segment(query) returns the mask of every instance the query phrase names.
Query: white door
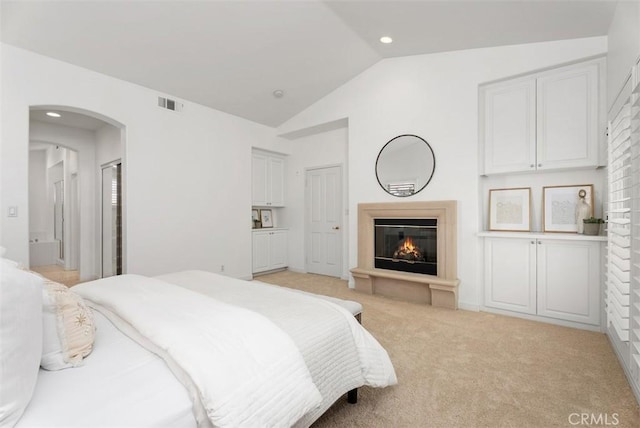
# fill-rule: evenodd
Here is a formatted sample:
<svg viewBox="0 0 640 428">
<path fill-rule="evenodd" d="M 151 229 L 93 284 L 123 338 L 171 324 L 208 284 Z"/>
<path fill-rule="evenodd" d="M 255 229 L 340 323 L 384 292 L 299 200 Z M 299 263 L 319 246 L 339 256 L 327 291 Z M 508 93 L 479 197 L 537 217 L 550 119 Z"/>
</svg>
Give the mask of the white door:
<svg viewBox="0 0 640 428">
<path fill-rule="evenodd" d="M 306 272 L 338 277 L 342 276 L 342 250 L 343 246 L 342 219 L 342 166 L 337 166 L 306 170 L 306 223 L 305 228 L 306 240 Z"/>
<path fill-rule="evenodd" d="M 531 314 L 536 314 L 536 244 L 534 239 L 517 239 L 485 238 L 485 306 Z"/>
<path fill-rule="evenodd" d="M 70 269 L 75 270 L 79 269 L 80 263 L 80 208 L 79 197 L 78 174 L 76 173 L 71 175 L 70 190 L 70 196 L 69 201 L 71 206 L 70 211 L 71 216 L 70 219 Z"/>
<path fill-rule="evenodd" d="M 65 253 L 64 232 L 64 180 L 61 180 L 54 183 L 54 240 L 58 242 L 58 255 L 57 259 L 58 264 L 64 266 Z"/>
</svg>

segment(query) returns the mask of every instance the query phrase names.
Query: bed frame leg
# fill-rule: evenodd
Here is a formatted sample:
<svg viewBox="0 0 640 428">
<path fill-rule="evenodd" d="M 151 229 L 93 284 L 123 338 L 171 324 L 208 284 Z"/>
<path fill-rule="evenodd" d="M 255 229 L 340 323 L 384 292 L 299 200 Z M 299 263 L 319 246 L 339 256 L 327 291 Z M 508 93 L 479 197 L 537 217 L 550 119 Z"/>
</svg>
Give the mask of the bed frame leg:
<svg viewBox="0 0 640 428">
<path fill-rule="evenodd" d="M 347 400 L 349 404 L 355 404 L 357 403 L 357 399 L 358 389 L 356 388 L 349 391 L 348 390 L 347 396 Z"/>
</svg>

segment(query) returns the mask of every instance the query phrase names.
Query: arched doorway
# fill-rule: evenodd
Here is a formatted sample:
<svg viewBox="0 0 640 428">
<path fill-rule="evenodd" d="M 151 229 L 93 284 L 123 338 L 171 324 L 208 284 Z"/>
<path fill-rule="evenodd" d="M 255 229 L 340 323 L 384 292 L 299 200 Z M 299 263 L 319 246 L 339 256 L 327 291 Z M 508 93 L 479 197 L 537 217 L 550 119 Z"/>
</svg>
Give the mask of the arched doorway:
<svg viewBox="0 0 640 428">
<path fill-rule="evenodd" d="M 36 237 L 44 237 L 45 242 L 53 242 L 52 246 L 60 252 L 55 264 L 65 272 L 77 270 L 78 281 L 84 281 L 126 272 L 126 195 L 125 125 L 95 112 L 66 106 L 30 106 L 29 137 L 30 152 L 29 161 L 29 217 L 30 263 L 35 260 L 31 250 Z M 35 190 L 38 184 L 32 182 L 32 178 L 38 175 L 38 168 L 52 168 L 54 163 L 63 180 L 57 180 L 55 185 L 50 179 L 45 181 L 39 192 Z M 112 184 L 103 185 L 104 165 L 118 165 L 116 195 L 104 195 L 104 189 L 110 189 Z M 117 221 L 116 227 L 104 227 L 104 221 L 112 221 L 103 213 L 110 213 L 112 200 L 116 203 Z M 106 258 L 117 260 L 119 269 L 104 270 L 104 262 Z M 31 194 L 53 194 L 54 198 L 42 201 Z M 30 155 L 37 150 L 46 151 L 36 156 Z M 106 254 L 105 247 L 111 252 Z"/>
</svg>

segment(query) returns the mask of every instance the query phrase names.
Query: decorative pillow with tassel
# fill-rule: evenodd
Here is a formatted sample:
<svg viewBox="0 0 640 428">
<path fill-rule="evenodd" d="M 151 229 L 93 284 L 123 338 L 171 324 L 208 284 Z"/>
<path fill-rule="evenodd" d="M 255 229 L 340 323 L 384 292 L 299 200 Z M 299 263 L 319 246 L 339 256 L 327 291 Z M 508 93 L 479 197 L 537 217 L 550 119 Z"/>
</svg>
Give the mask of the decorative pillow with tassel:
<svg viewBox="0 0 640 428">
<path fill-rule="evenodd" d="M 41 363 L 41 367 L 47 370 L 58 370 L 70 367 L 75 367 L 82 364 L 84 358 L 92 351 L 95 338 L 95 326 L 91 309 L 87 306 L 81 297 L 64 285 L 45 279 L 43 289 L 43 349 Z"/>
</svg>

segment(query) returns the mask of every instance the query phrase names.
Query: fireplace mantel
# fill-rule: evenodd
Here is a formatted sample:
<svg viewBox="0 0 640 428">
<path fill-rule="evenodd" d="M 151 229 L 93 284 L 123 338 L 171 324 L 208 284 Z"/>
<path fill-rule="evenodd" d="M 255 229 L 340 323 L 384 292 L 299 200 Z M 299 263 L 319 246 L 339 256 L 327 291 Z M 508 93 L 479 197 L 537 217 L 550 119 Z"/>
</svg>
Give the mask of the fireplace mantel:
<svg viewBox="0 0 640 428">
<path fill-rule="evenodd" d="M 426 202 L 372 203 L 358 204 L 358 266 L 351 271 L 355 281 L 355 290 L 371 294 L 379 294 L 453 309 L 457 308 L 457 293 L 459 282 L 457 275 L 457 201 L 430 201 Z M 380 269 L 374 268 L 374 222 L 375 218 L 434 218 L 438 221 L 437 244 L 438 251 L 437 276 Z"/>
</svg>

